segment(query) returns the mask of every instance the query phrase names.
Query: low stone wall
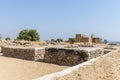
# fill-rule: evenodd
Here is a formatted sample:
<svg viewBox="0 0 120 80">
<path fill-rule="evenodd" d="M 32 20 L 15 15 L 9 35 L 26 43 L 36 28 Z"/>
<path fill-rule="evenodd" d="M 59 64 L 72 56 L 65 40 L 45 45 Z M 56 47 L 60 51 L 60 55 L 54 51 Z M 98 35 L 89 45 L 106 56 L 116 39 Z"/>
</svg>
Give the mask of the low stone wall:
<svg viewBox="0 0 120 80">
<path fill-rule="evenodd" d="M 19 48 L 16 47 L 6 46 L 1 48 L 2 51 L 1 51 L 3 54 L 3 56 L 11 57 L 23 59 L 30 60 L 35 60 L 44 59 L 45 49 L 43 48 L 21 48 L 17 47 Z"/>
<path fill-rule="evenodd" d="M 88 61 L 72 67 L 66 69 L 62 71 L 46 75 L 42 77 L 35 79 L 32 80 L 120 80 L 120 75 L 119 77 L 120 71 L 120 58 L 119 60 L 120 53 L 118 53 L 118 50 L 114 50 L 116 51 L 109 52 L 109 53 L 99 57 L 92 59 Z"/>
<path fill-rule="evenodd" d="M 95 58 L 101 55 L 103 55 L 103 50 L 100 48 L 85 48 L 81 47 L 79 48 L 46 48 L 45 52 L 44 61 L 49 63 L 53 63 L 61 65 L 65 65 L 70 66 L 76 65 L 83 62 L 87 61 L 93 58 Z"/>
</svg>

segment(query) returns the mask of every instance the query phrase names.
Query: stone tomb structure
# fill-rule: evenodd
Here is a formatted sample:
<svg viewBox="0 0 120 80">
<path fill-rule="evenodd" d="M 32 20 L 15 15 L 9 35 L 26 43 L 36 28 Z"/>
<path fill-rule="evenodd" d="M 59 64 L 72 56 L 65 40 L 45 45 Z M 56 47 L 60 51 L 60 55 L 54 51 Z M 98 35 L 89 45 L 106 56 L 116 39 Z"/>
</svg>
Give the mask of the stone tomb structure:
<svg viewBox="0 0 120 80">
<path fill-rule="evenodd" d="M 93 48 L 87 47 L 81 47 L 77 48 L 46 48 L 44 57 L 44 61 L 49 63 L 53 63 L 61 65 L 65 65 L 70 66 L 76 65 L 89 60 L 93 58 L 95 58 L 104 54 L 103 49 L 101 48 L 95 48 L 91 47 Z"/>
<path fill-rule="evenodd" d="M 46 48 L 33 48 L 19 47 L 5 46 L 3 47 L 1 47 L 1 51 L 3 54 L 3 56 L 11 57 L 23 59 L 30 60 L 43 60 L 44 59 L 45 49 Z"/>
</svg>

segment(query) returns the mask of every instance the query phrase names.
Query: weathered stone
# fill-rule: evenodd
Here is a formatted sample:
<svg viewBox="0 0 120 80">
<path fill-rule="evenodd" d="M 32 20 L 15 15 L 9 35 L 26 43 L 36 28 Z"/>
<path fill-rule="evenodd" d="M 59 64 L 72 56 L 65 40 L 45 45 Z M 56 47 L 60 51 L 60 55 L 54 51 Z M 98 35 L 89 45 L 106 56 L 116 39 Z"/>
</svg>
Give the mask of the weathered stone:
<svg viewBox="0 0 120 80">
<path fill-rule="evenodd" d="M 23 59 L 30 60 L 35 60 L 44 59 L 45 49 L 43 48 L 26 48 L 12 47 L 2 47 L 2 50 L 3 56 L 11 57 Z"/>
<path fill-rule="evenodd" d="M 76 65 L 82 62 L 88 61 L 90 59 L 95 58 L 101 55 L 103 55 L 103 50 L 100 48 L 86 48 L 80 47 L 82 48 L 46 48 L 45 52 L 44 61 L 49 63 L 53 63 L 61 65 L 66 65 L 71 66 Z"/>
</svg>

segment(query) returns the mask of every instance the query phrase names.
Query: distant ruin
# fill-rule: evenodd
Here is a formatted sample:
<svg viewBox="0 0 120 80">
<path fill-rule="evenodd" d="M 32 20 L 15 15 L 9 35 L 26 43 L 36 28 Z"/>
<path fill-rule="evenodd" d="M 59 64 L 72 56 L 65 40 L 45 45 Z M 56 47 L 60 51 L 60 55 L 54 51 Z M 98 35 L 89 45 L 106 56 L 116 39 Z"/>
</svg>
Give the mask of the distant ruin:
<svg viewBox="0 0 120 80">
<path fill-rule="evenodd" d="M 88 35 L 82 34 L 76 34 L 75 41 L 76 42 L 91 43 L 102 43 L 102 38 L 98 37 L 95 37 L 94 33 L 93 35 L 92 33 L 91 37 L 86 36 Z M 69 42 L 71 42 L 70 39 Z"/>
<path fill-rule="evenodd" d="M 88 35 L 80 34 L 76 34 L 76 39 L 75 37 L 77 43 L 78 42 L 90 42 L 90 38 L 88 37 L 86 36 Z"/>
</svg>

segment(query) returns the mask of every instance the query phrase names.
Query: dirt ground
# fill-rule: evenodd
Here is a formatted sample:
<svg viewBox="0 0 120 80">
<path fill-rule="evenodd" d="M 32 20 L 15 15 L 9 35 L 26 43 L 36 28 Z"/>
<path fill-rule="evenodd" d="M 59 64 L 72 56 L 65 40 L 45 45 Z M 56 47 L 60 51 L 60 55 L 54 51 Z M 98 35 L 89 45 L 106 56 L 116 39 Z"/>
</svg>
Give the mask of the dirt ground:
<svg viewBox="0 0 120 80">
<path fill-rule="evenodd" d="M 70 74 L 64 76 L 56 80 L 120 80 L 120 52 L 118 52 L 113 54 L 112 54 L 105 57 L 100 58 L 100 59 L 92 63 L 90 64 L 92 65 L 85 66 L 81 68 L 80 68 L 76 71 L 75 71 Z"/>
<path fill-rule="evenodd" d="M 0 56 L 0 80 L 30 80 L 35 79 L 41 76 L 52 73 L 60 71 L 64 69 L 68 68 L 68 66 L 63 66 L 52 64 L 39 62 L 23 60 L 21 59 L 12 58 L 8 57 Z M 102 58 L 99 60 L 88 66 L 81 68 L 77 71 L 74 71 L 73 73 L 66 75 L 63 77 L 56 79 L 59 80 L 120 80 L 120 75 L 119 77 L 120 71 L 120 51 L 119 53 L 115 53 L 106 57 L 107 58 Z M 107 46 L 105 45 L 95 45 L 95 47 L 100 47 L 102 48 Z M 120 46 L 118 47 L 119 49 L 120 47 Z"/>
<path fill-rule="evenodd" d="M 44 63 L 40 62 L 29 61 L 20 59 L 12 58 L 1 56 L 0 57 L 0 80 L 31 80 L 37 78 L 46 74 L 48 74 L 63 70 L 64 69 L 69 67 L 66 66 L 61 66 L 53 64 Z"/>
</svg>

